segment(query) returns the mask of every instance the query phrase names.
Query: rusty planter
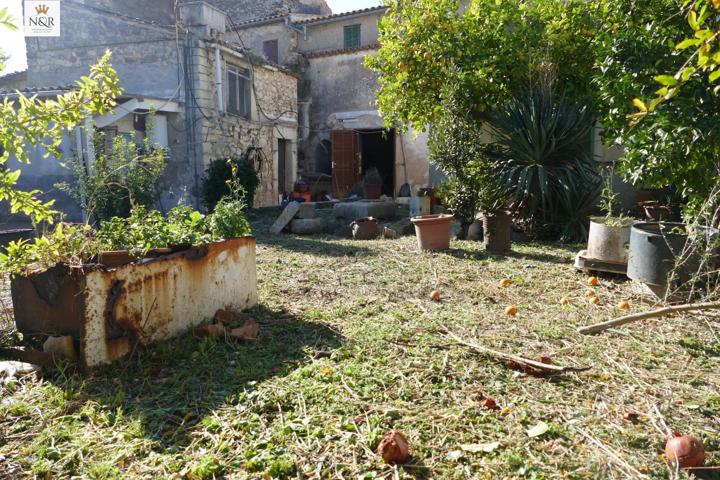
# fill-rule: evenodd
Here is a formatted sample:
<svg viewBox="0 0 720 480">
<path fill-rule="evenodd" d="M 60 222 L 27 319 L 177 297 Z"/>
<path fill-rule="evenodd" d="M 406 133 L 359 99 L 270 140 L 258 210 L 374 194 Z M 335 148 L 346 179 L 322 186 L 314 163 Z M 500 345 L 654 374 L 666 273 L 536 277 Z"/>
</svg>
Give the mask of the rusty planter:
<svg viewBox="0 0 720 480">
<path fill-rule="evenodd" d="M 111 269 L 100 265 L 73 268 L 61 265 L 45 271 L 14 279 L 12 283 L 12 293 L 17 329 L 24 334 L 72 335 L 79 344 L 80 362 L 85 369 L 110 363 L 130 353 L 136 345 L 146 345 L 180 335 L 211 318 L 219 308 L 242 310 L 256 305 L 257 297 L 255 238 L 249 237 L 229 240 Z"/>
</svg>

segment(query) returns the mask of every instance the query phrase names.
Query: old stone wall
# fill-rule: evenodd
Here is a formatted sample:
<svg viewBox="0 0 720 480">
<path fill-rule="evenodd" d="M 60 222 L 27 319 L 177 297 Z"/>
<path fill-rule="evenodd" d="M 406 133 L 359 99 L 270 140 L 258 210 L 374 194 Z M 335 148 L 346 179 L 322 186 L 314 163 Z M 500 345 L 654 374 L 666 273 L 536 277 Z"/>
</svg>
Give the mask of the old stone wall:
<svg viewBox="0 0 720 480">
<path fill-rule="evenodd" d="M 253 65 L 239 55 L 223 52 L 223 89 L 226 89 L 226 65 L 249 69 L 253 73 L 254 85 L 252 91 L 252 111 L 249 119 L 218 110 L 215 71 L 215 48 L 197 48 L 194 58 L 196 75 L 195 80 L 195 96 L 202 110 L 199 123 L 199 142 L 203 167 L 207 167 L 212 160 L 243 156 L 250 148 L 259 152 L 255 157 L 261 183 L 255 198 L 255 207 L 278 205 L 278 140 L 288 140 L 292 146 L 288 161 L 288 175 L 292 176 L 296 174 L 297 138 L 297 77 L 274 67 Z"/>
<path fill-rule="evenodd" d="M 330 22 L 310 23 L 306 24 L 308 33 L 307 40 L 302 34 L 298 35 L 298 50 L 303 53 L 326 51 L 327 50 L 338 50 L 344 48 L 344 27 L 352 25 L 360 25 L 361 34 L 360 39 L 361 46 L 377 45 L 378 41 L 378 23 L 382 17 L 385 10 L 381 10 L 370 14 L 366 14 L 359 16 L 340 17 Z"/>
<path fill-rule="evenodd" d="M 263 44 L 265 41 L 278 40 L 278 64 L 281 65 L 294 67 L 298 64 L 297 49 L 297 40 L 295 32 L 286 27 L 282 21 L 268 24 L 238 29 L 237 33 L 233 31 L 228 32 L 225 36 L 226 40 L 232 42 L 239 42 L 241 39 L 244 46 L 261 56 L 263 55 Z"/>
</svg>

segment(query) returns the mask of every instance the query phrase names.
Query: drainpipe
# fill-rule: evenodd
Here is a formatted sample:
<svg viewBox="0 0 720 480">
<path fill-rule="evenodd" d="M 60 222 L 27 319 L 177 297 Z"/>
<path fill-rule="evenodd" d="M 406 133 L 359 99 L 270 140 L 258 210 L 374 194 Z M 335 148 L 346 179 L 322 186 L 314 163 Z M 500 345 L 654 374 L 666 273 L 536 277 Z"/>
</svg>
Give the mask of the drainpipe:
<svg viewBox="0 0 720 480">
<path fill-rule="evenodd" d="M 86 173 L 88 173 L 88 165 L 85 159 L 83 144 L 82 132 L 80 127 L 76 126 L 75 130 L 76 154 L 79 160 L 83 162 L 85 166 Z M 83 208 L 81 208 L 82 220 L 83 224 L 88 222 L 88 216 L 87 211 Z M 81 192 L 81 199 L 82 203 L 85 203 L 85 199 L 83 194 Z"/>
<path fill-rule="evenodd" d="M 220 47 L 216 45 L 215 50 L 215 60 L 217 99 L 218 114 L 222 116 L 224 112 L 224 95 L 222 75 L 222 59 Z"/>
</svg>

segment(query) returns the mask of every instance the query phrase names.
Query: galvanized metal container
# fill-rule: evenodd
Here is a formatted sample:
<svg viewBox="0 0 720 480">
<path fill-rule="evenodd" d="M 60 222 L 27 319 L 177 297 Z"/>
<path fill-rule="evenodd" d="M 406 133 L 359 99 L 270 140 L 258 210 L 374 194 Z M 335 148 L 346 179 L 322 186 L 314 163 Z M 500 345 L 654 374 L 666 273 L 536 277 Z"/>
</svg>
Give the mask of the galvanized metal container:
<svg viewBox="0 0 720 480">
<path fill-rule="evenodd" d="M 677 256 L 681 254 L 689 236 L 684 233 L 686 226 L 680 223 L 640 223 L 633 226 L 631 232 L 628 271 L 628 278 L 653 286 L 663 287 L 667 285 L 669 275 L 674 267 Z"/>
<path fill-rule="evenodd" d="M 587 257 L 596 260 L 623 265 L 628 264 L 631 230 L 633 221 L 630 219 L 625 220 L 615 219 L 620 225 L 610 224 L 607 218 L 594 218 L 591 219 L 588 242 Z"/>
</svg>

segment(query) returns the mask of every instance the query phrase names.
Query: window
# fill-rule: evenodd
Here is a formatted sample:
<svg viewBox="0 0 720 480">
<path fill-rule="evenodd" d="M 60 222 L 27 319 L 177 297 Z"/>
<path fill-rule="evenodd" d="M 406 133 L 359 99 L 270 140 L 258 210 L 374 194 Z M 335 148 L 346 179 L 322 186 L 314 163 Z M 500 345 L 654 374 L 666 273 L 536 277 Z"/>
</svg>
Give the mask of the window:
<svg viewBox="0 0 720 480">
<path fill-rule="evenodd" d="M 348 49 L 351 48 L 357 48 L 361 46 L 361 27 L 358 23 L 358 25 L 350 25 L 344 27 L 344 48 Z"/>
<path fill-rule="evenodd" d="M 249 119 L 251 115 L 251 82 L 250 73 L 247 69 L 243 69 L 234 67 L 228 67 L 227 74 L 228 81 L 227 84 L 227 102 L 226 109 L 228 113 L 241 116 Z"/>
<path fill-rule="evenodd" d="M 273 39 L 275 40 L 271 40 L 263 42 L 263 52 L 265 57 L 269 62 L 278 64 L 279 62 L 278 39 Z"/>
</svg>

